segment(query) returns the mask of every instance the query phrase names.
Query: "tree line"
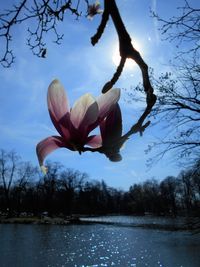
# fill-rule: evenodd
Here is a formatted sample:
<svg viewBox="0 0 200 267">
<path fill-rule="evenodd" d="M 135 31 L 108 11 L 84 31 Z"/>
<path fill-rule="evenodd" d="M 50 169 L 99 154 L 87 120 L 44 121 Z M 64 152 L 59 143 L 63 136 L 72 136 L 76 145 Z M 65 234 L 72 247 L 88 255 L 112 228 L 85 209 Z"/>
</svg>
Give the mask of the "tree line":
<svg viewBox="0 0 200 267">
<path fill-rule="evenodd" d="M 73 169 L 65 168 L 58 162 L 47 162 L 48 171 L 46 175 L 42 174 L 38 167 L 33 166 L 30 162 L 21 161 L 20 157 L 13 151 L 0 150 L 0 213 L 17 216 L 23 213 L 31 214 L 37 216 L 45 212 L 50 216 L 58 215 L 62 216 L 76 214 L 92 215 L 115 214 L 143 215 L 148 213 L 156 215 L 191 215 L 200 216 L 200 160 L 187 170 L 181 172 L 177 177 L 173 176 L 167 176 L 163 181 L 158 181 L 152 178 L 140 183 L 136 183 L 131 186 L 129 190 L 125 191 L 108 186 L 104 180 L 100 181 L 89 179 L 88 174 Z"/>
</svg>

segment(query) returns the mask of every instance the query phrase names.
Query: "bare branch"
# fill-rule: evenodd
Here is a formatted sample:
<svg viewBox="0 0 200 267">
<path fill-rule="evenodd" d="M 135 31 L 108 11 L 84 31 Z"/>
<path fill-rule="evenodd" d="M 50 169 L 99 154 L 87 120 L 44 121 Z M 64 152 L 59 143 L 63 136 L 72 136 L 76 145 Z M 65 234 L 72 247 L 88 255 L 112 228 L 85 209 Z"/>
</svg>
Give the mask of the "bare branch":
<svg viewBox="0 0 200 267">
<path fill-rule="evenodd" d="M 156 96 L 150 82 L 147 63 L 146 64 L 138 51 L 134 47 L 131 42 L 131 38 L 126 29 L 123 22 L 116 4 L 115 0 L 104 0 L 104 11 L 101 22 L 96 34 L 91 38 L 91 41 L 94 46 L 98 42 L 101 37 L 106 25 L 108 21 L 109 16 L 111 16 L 118 36 L 119 42 L 119 48 L 121 59 L 118 67 L 111 80 L 104 85 L 102 91 L 104 93 L 112 88 L 122 73 L 123 69 L 126 59 L 130 58 L 136 62 L 141 70 L 142 75 L 143 79 L 143 87 L 146 94 L 146 109 L 136 123 L 132 126 L 130 130 L 120 138 L 113 144 L 108 147 L 103 147 L 96 149 L 84 148 L 83 152 L 88 151 L 94 152 L 98 151 L 98 152 L 106 154 L 113 153 L 118 154 L 120 149 L 124 142 L 126 142 L 129 137 L 134 134 L 139 133 L 142 135 L 145 129 L 150 125 L 150 121 L 144 122 L 150 113 L 156 101 Z"/>
<path fill-rule="evenodd" d="M 32 0 L 32 3 L 26 0 L 24 0 L 18 5 L 14 5 L 12 9 L 6 11 L 0 15 L 0 38 L 4 38 L 4 47 L 2 50 L 2 55 L 0 58 L 0 62 L 3 67 L 10 67 L 14 62 L 15 57 L 13 52 L 11 48 L 12 36 L 12 31 L 15 25 L 18 25 L 26 21 L 33 21 L 32 25 L 36 25 L 27 29 L 28 34 L 27 43 L 31 50 L 33 54 L 43 58 L 46 56 L 47 46 L 45 39 L 46 34 L 52 32 L 55 38 L 54 41 L 57 45 L 61 44 L 64 34 L 60 34 L 57 29 L 57 24 L 64 21 L 65 15 L 67 11 L 74 15 L 78 19 L 83 12 L 79 11 L 80 1 L 76 1 L 66 0 L 65 1 L 43 0 L 38 1 Z M 84 0 L 87 9 L 89 5 L 88 1 Z M 77 2 L 75 6 L 73 6 L 73 2 Z"/>
<path fill-rule="evenodd" d="M 161 34 L 165 36 L 165 40 L 174 41 L 178 44 L 176 45 L 179 46 L 185 43 L 190 43 L 191 45 L 189 49 L 187 48 L 184 52 L 185 53 L 196 53 L 199 51 L 200 45 L 199 41 L 200 29 L 200 9 L 198 8 L 192 7 L 187 0 L 185 0 L 185 5 L 181 7 L 177 8 L 180 10 L 180 15 L 171 17 L 170 19 L 164 19 L 159 16 L 159 15 L 152 11 L 152 16 L 158 20 L 161 24 L 162 25 L 159 30 L 161 31 Z M 179 53 L 182 54 L 183 50 Z"/>
</svg>

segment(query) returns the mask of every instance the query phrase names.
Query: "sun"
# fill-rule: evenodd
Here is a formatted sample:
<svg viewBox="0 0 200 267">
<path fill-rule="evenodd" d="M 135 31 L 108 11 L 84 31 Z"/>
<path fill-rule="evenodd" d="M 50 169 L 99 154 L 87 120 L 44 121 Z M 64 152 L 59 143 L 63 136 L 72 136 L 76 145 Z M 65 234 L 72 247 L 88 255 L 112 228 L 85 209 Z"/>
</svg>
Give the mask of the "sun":
<svg viewBox="0 0 200 267">
<path fill-rule="evenodd" d="M 113 48 L 112 57 L 112 61 L 116 67 L 117 65 L 118 67 L 121 58 L 119 52 L 119 50 L 118 45 L 114 45 L 116 46 Z M 128 70 L 131 70 L 137 66 L 137 65 L 134 60 L 130 59 L 127 59 L 125 64 L 125 68 Z M 135 42 L 134 40 L 134 48 L 137 50 L 141 53 L 142 51 L 141 52 L 141 47 L 138 42 Z"/>
</svg>

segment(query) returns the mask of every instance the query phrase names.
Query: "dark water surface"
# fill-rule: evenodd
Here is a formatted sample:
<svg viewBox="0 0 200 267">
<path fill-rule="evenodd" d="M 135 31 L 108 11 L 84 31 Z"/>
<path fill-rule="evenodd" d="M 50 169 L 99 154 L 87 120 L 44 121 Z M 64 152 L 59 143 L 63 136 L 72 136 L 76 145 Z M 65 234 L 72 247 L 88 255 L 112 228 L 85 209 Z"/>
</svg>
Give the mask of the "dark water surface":
<svg viewBox="0 0 200 267">
<path fill-rule="evenodd" d="M 0 224 L 0 266 L 3 267 L 44 267 L 50 266 L 83 267 L 117 266 L 124 267 L 143 267 L 147 266 L 154 267 L 200 267 L 200 236 L 192 234 L 186 231 L 165 231 L 132 227 L 128 226 L 124 227 L 113 225 L 91 224 L 79 225 L 67 225 L 63 226 L 53 225 L 31 225 L 9 224 Z"/>
</svg>

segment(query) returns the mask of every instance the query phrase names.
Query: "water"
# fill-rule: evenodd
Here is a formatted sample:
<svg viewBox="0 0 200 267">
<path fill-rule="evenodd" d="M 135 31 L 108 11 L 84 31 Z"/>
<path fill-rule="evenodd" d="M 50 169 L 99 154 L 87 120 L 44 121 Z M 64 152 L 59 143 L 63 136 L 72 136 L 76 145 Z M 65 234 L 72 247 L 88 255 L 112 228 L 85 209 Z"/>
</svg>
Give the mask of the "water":
<svg viewBox="0 0 200 267">
<path fill-rule="evenodd" d="M 172 217 L 168 217 L 142 216 L 102 216 L 98 217 L 89 217 L 81 218 L 82 221 L 89 222 L 106 223 L 110 224 L 111 223 L 120 225 L 133 226 L 149 226 L 156 225 L 165 228 L 171 226 L 172 228 L 177 226 L 180 227 L 184 225 L 185 224 L 185 220 L 183 218 L 179 217 L 174 218 Z"/>
<path fill-rule="evenodd" d="M 147 266 L 154 267 L 196 267 L 200 266 L 200 239 L 199 235 L 192 235 L 188 232 L 178 231 L 174 232 L 139 228 L 130 226 L 122 227 L 115 225 L 92 224 L 78 225 L 67 225 L 63 226 L 53 225 L 6 225 L 2 224 L 0 227 L 0 266 L 3 267 L 51 267 L 61 266 L 66 267 L 98 267 L 105 266 L 109 267 L 113 266 L 128 267 L 143 267 Z M 124 217 L 125 221 L 129 217 Z"/>
</svg>

